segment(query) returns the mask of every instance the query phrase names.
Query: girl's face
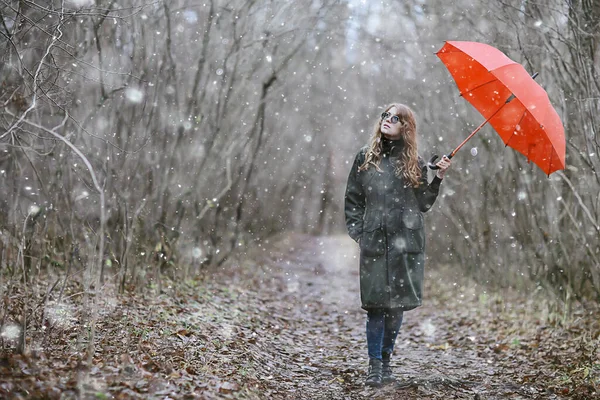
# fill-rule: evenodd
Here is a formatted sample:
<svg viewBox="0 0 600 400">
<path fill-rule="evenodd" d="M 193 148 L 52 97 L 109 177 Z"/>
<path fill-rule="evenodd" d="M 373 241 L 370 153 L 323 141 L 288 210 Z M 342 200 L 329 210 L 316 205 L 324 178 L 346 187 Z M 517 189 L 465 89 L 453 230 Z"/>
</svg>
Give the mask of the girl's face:
<svg viewBox="0 0 600 400">
<path fill-rule="evenodd" d="M 398 109 L 394 106 L 382 114 L 382 118 L 380 131 L 386 138 L 392 140 L 396 140 L 400 139 L 402 135 L 401 130 L 402 122 L 398 115 Z"/>
</svg>

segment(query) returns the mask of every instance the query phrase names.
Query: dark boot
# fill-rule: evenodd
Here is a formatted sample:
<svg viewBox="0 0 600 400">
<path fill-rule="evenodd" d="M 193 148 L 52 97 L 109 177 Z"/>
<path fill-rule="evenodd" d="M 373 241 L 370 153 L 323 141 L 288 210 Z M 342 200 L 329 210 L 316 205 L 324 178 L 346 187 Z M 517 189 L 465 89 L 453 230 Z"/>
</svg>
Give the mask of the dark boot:
<svg viewBox="0 0 600 400">
<path fill-rule="evenodd" d="M 374 358 L 370 358 L 369 363 L 369 370 L 365 385 L 373 387 L 378 387 L 382 386 L 382 361 L 378 359 Z"/>
<path fill-rule="evenodd" d="M 389 384 L 395 382 L 396 380 L 393 374 L 390 363 L 390 357 L 391 355 L 387 353 L 383 353 L 382 356 L 382 383 L 385 384 Z"/>
</svg>

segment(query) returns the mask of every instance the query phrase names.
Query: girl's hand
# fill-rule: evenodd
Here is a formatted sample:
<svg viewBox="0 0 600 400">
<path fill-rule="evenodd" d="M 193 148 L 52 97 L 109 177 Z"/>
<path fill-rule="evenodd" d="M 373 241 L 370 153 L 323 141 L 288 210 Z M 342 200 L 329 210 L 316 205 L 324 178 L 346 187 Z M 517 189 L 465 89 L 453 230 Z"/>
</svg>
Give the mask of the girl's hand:
<svg viewBox="0 0 600 400">
<path fill-rule="evenodd" d="M 451 160 L 445 155 L 444 155 L 441 160 L 435 165 L 439 167 L 436 174 L 438 178 L 443 179 L 446 172 L 450 166 L 451 164 Z"/>
</svg>

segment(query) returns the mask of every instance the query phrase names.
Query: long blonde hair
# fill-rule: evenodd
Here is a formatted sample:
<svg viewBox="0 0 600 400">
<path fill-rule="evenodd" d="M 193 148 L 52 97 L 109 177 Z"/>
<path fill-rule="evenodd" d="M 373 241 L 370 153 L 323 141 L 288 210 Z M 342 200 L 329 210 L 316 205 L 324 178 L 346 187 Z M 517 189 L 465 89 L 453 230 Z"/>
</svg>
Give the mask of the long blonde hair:
<svg viewBox="0 0 600 400">
<path fill-rule="evenodd" d="M 396 103 L 391 103 L 385 110 L 387 113 L 391 108 L 396 107 L 400 120 L 401 128 L 401 132 L 404 143 L 402 152 L 396 163 L 395 173 L 397 177 L 402 177 L 414 187 L 420 186 L 421 170 L 419 166 L 418 157 L 416 133 L 417 129 L 416 124 L 416 120 L 413 111 L 408 107 L 402 104 Z M 367 170 L 371 164 L 379 171 L 382 171 L 379 167 L 381 161 L 382 143 L 381 145 L 382 137 L 381 128 L 382 120 L 378 119 L 377 123 L 375 124 L 369 146 L 365 154 L 365 162 L 359 167 L 359 171 Z"/>
</svg>

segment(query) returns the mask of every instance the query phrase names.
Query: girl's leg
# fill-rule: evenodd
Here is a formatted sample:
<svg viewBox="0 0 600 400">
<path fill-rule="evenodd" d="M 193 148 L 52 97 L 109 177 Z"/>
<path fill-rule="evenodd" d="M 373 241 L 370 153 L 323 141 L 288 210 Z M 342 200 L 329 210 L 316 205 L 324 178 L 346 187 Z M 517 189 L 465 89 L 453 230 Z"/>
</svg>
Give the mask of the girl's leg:
<svg viewBox="0 0 600 400">
<path fill-rule="evenodd" d="M 382 384 L 383 375 L 382 346 L 384 334 L 385 323 L 384 310 L 382 309 L 368 310 L 368 313 L 366 327 L 369 362 L 369 369 L 365 385 L 375 387 L 380 387 Z"/>
<path fill-rule="evenodd" d="M 384 337 L 385 323 L 385 313 L 383 309 L 372 309 L 368 311 L 366 327 L 368 351 L 369 358 L 381 360 L 382 358 L 382 346 Z"/>
<path fill-rule="evenodd" d="M 388 357 L 392 354 L 397 336 L 401 326 L 403 319 L 403 310 L 396 308 L 386 309 L 384 316 L 384 332 L 382 342 L 382 353 Z"/>
<path fill-rule="evenodd" d="M 389 384 L 395 381 L 392 370 L 390 361 L 393 350 L 394 349 L 395 341 L 401 326 L 403 317 L 403 311 L 396 309 L 387 309 L 385 313 L 384 322 L 384 335 L 382 343 L 382 384 Z"/>
</svg>

